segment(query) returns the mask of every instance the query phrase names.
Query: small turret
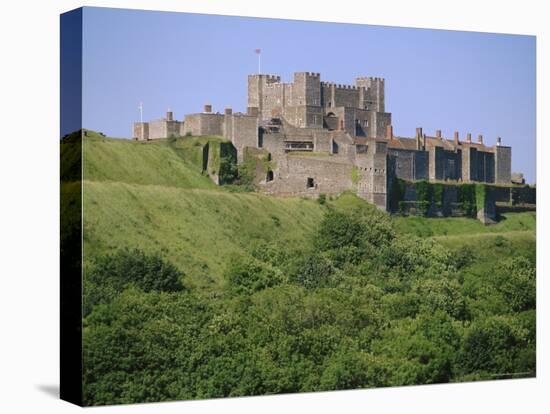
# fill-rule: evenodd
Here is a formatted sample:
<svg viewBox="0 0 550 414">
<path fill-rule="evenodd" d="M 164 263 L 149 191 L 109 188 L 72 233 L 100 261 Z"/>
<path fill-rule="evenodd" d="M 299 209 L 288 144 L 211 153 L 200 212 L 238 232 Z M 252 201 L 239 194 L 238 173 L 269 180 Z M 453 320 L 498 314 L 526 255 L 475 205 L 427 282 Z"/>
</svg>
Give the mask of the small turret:
<svg viewBox="0 0 550 414">
<path fill-rule="evenodd" d="M 393 129 L 392 125 L 387 125 L 386 128 L 386 139 L 391 140 L 393 140 L 394 136 L 393 133 Z"/>
</svg>

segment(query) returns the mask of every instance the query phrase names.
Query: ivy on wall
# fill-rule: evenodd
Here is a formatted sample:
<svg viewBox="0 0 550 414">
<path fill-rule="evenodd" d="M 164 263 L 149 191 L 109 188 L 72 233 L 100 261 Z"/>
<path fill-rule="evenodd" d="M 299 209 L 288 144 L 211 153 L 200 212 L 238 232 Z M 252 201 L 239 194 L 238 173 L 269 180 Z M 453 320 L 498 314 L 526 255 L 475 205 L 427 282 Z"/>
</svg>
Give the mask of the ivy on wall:
<svg viewBox="0 0 550 414">
<path fill-rule="evenodd" d="M 442 209 L 444 205 L 445 192 L 452 188 L 456 189 L 457 193 L 457 197 L 456 202 L 453 206 L 455 210 L 460 210 L 464 216 L 475 217 L 480 209 L 484 208 L 487 197 L 488 186 L 484 184 L 454 184 L 432 183 L 425 181 L 410 182 L 394 177 L 392 180 L 390 192 L 390 208 L 392 212 L 406 215 L 412 213 L 418 215 L 428 215 L 431 208 Z M 416 194 L 416 200 L 406 200 L 405 195 L 407 187 L 412 187 Z"/>
</svg>

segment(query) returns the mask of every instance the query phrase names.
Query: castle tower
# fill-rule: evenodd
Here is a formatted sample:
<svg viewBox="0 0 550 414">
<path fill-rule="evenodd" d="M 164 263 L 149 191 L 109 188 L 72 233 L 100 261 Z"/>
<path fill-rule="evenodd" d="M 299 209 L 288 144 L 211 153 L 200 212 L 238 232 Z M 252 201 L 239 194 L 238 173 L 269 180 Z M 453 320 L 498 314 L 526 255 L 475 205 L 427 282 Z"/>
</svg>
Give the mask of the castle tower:
<svg viewBox="0 0 550 414">
<path fill-rule="evenodd" d="M 494 147 L 495 155 L 494 160 L 495 158 L 495 182 L 498 184 L 510 184 L 511 180 L 511 157 L 512 159 L 511 151 L 511 147 L 507 146 L 503 146 L 501 140 L 500 143 Z"/>
<path fill-rule="evenodd" d="M 281 78 L 277 75 L 257 74 L 248 75 L 248 101 L 247 106 L 248 108 L 247 113 L 256 113 L 262 114 L 265 106 L 266 86 L 270 84 L 279 83 Z"/>
<path fill-rule="evenodd" d="M 377 77 L 360 77 L 356 79 L 356 86 L 364 88 L 362 108 L 379 112 L 385 112 L 385 92 L 384 79 Z"/>
<path fill-rule="evenodd" d="M 321 86 L 319 73 L 305 72 L 296 72 L 294 75 L 294 81 L 292 85 L 291 104 L 294 108 L 295 114 L 295 125 L 299 127 L 315 127 L 322 128 L 323 122 L 323 118 L 321 106 Z"/>
<path fill-rule="evenodd" d="M 358 196 L 377 206 L 381 210 L 387 211 L 388 205 L 388 198 L 387 200 L 388 187 L 387 142 L 376 140 L 369 142 L 367 152 L 363 154 L 357 154 L 356 161 L 360 176 L 358 184 Z"/>
</svg>

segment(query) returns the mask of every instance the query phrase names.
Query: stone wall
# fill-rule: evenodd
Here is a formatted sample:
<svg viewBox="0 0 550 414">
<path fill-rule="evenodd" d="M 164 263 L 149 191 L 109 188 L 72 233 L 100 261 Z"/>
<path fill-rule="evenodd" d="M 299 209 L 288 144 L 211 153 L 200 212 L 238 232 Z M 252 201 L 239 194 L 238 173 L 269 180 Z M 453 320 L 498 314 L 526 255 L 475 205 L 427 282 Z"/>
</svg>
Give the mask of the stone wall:
<svg viewBox="0 0 550 414">
<path fill-rule="evenodd" d="M 186 115 L 183 129 L 184 133 L 183 135 L 188 134 L 195 136 L 202 136 L 209 135 L 222 136 L 224 135 L 223 130 L 224 116 L 223 114 L 205 113 L 200 113 L 196 114 L 192 114 Z"/>
<path fill-rule="evenodd" d="M 511 197 L 513 205 L 536 205 L 536 187 L 530 187 L 526 186 L 524 187 L 511 187 Z"/>
<path fill-rule="evenodd" d="M 385 136 L 387 127 L 391 124 L 391 113 L 379 112 L 374 112 L 375 116 L 375 122 L 372 123 L 374 129 L 370 131 L 370 135 L 368 136 L 379 138 L 384 138 Z"/>
<path fill-rule="evenodd" d="M 497 146 L 495 149 L 494 167 L 495 173 L 494 181 L 498 184 L 510 184 L 511 180 L 512 171 L 511 170 L 511 147 Z"/>
<path fill-rule="evenodd" d="M 276 193 L 280 195 L 296 195 L 315 196 L 321 193 L 332 194 L 337 194 L 352 188 L 352 165 L 338 157 L 303 155 L 294 154 L 275 160 L 274 180 L 265 184 L 265 191 L 269 193 Z"/>
<path fill-rule="evenodd" d="M 475 217 L 485 224 L 495 223 L 497 216 L 496 202 L 499 195 L 500 188 L 479 184 L 475 186 L 469 185 L 416 183 L 400 181 L 392 185 L 401 186 L 400 200 L 396 208 L 394 199 L 392 206 L 392 211 L 404 215 L 419 215 L 431 217 L 464 216 Z M 391 193 L 389 197 L 393 200 L 395 194 Z M 466 194 L 470 197 L 469 201 Z"/>
<path fill-rule="evenodd" d="M 390 149 L 388 152 L 394 173 L 398 178 L 411 181 L 422 180 L 427 180 L 428 178 L 429 160 L 427 151 L 419 151 L 395 149 Z"/>
<path fill-rule="evenodd" d="M 333 85 L 334 95 L 333 101 L 331 106 L 336 107 L 341 106 L 351 108 L 359 108 L 359 91 L 357 87 L 349 85 Z"/>
<path fill-rule="evenodd" d="M 133 138 L 137 140 L 145 140 L 149 139 L 149 124 L 146 122 L 135 122 L 133 125 Z"/>
<path fill-rule="evenodd" d="M 167 122 L 164 120 L 157 120 L 153 121 L 149 121 L 149 139 L 157 139 L 166 138 L 168 137 L 167 132 Z"/>
<path fill-rule="evenodd" d="M 384 210 L 388 209 L 387 200 L 388 184 L 387 145 L 385 142 L 373 141 L 368 144 L 368 148 L 366 153 L 356 155 L 356 165 L 358 170 L 359 178 L 357 186 L 357 192 L 358 196 L 365 199 L 369 202 Z"/>
<path fill-rule="evenodd" d="M 379 112 L 385 112 L 385 83 L 383 78 L 371 77 L 360 77 L 356 79 L 356 86 L 365 88 L 364 104 L 369 110 L 373 110 Z"/>
<path fill-rule="evenodd" d="M 238 161 L 242 163 L 244 147 L 258 148 L 258 119 L 255 117 L 242 114 L 233 114 L 231 115 L 225 115 L 226 121 L 224 131 L 224 136 L 231 141 L 237 150 Z M 227 118 L 231 118 L 229 122 L 227 122 Z"/>
</svg>

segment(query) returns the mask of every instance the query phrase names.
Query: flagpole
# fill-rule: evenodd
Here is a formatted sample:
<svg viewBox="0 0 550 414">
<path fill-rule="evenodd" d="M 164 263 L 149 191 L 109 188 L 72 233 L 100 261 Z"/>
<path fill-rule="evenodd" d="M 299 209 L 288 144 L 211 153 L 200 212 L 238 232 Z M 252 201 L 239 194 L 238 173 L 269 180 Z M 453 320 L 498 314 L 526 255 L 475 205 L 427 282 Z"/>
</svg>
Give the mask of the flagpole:
<svg viewBox="0 0 550 414">
<path fill-rule="evenodd" d="M 141 101 L 139 106 L 140 114 L 140 123 L 143 123 L 143 105 Z"/>
<path fill-rule="evenodd" d="M 258 75 L 262 74 L 261 73 L 261 49 L 257 48 L 256 50 L 255 48 L 255 52 L 258 56 Z"/>
</svg>

